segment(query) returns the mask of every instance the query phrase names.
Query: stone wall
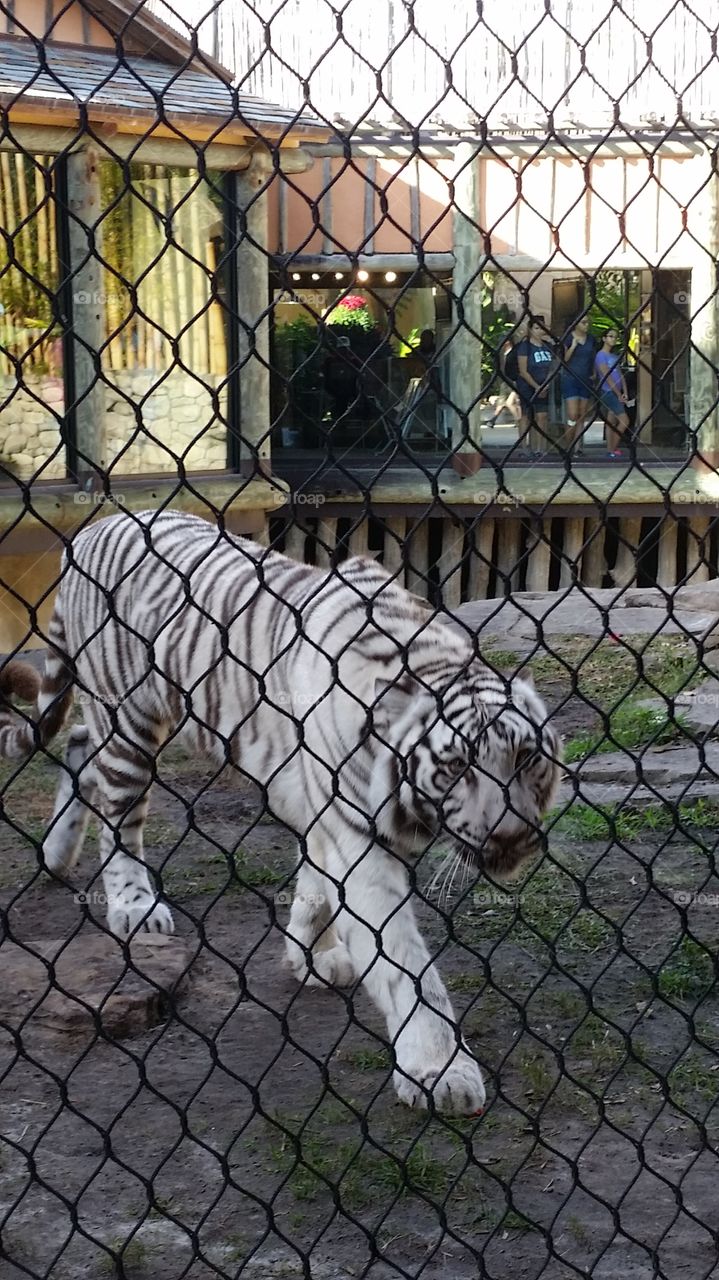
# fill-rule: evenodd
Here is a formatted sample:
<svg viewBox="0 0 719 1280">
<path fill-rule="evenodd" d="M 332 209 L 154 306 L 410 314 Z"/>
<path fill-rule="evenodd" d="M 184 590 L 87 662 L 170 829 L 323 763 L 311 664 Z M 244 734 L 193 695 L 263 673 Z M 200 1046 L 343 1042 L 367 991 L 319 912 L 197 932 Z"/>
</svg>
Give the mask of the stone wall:
<svg viewBox="0 0 719 1280">
<path fill-rule="evenodd" d="M 64 410 L 64 395 L 62 378 L 56 376 L 27 374 L 23 379 L 24 385 L 19 386 L 13 375 L 3 375 L 0 379 L 0 465 L 25 480 L 33 476 L 45 479 L 61 479 L 66 475 L 65 452 L 62 445 L 58 420 Z"/>
<path fill-rule="evenodd" d="M 220 375 L 204 375 L 201 382 L 182 370 L 174 369 L 166 375 L 152 371 L 107 371 L 106 408 L 102 464 L 115 474 L 177 473 L 179 458 L 187 470 L 221 470 L 227 466 L 226 425 L 227 392 Z M 66 473 L 64 449 L 60 448 L 60 430 L 55 414 L 63 414 L 63 380 L 48 375 L 28 376 L 22 388 L 8 375 L 0 380 L 0 464 L 21 478 L 62 479 Z M 217 392 L 217 407 L 213 406 L 213 392 Z"/>
</svg>

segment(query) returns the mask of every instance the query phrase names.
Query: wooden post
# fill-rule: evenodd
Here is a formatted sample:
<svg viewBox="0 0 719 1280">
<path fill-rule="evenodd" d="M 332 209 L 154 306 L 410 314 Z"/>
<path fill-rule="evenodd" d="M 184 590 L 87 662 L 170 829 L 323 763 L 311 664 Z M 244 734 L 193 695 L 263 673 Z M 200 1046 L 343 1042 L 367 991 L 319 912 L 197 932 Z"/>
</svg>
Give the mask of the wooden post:
<svg viewBox="0 0 719 1280">
<path fill-rule="evenodd" d="M 407 586 L 410 591 L 426 598 L 428 594 L 429 532 L 429 523 L 428 518 L 422 518 L 413 525 L 407 541 L 406 569 L 407 579 Z"/>
<path fill-rule="evenodd" d="M 637 550 L 641 536 L 641 517 L 627 517 L 619 520 L 619 542 L 616 561 L 612 574 L 613 584 L 618 587 L 626 587 L 635 581 L 637 569 Z"/>
<path fill-rule="evenodd" d="M 606 529 L 603 522 L 587 517 L 584 527 L 584 553 L 582 559 L 582 567 L 581 580 L 583 584 L 591 588 L 602 588 L 606 571 L 605 540 Z"/>
<path fill-rule="evenodd" d="M 485 516 L 481 518 L 475 526 L 472 536 L 472 547 L 470 557 L 468 592 L 468 600 L 487 599 L 491 569 L 492 552 L 496 522 L 493 518 Z"/>
<path fill-rule="evenodd" d="M 385 523 L 383 566 L 389 573 L 398 575 L 396 579 L 398 585 L 404 585 L 404 578 L 403 565 L 405 553 L 406 531 L 406 520 L 401 517 L 388 517 Z"/>
<path fill-rule="evenodd" d="M 717 285 L 717 256 L 719 252 L 719 179 L 716 172 L 717 151 L 706 157 L 705 184 L 692 200 L 689 213 L 694 253 L 691 281 L 690 411 L 690 428 L 696 435 L 696 451 L 695 464 L 699 469 L 719 467 L 719 415 L 717 408 L 719 357 L 719 335 Z"/>
<path fill-rule="evenodd" d="M 655 305 L 653 291 L 653 275 L 651 270 L 641 270 L 640 275 L 640 307 L 639 344 L 637 370 L 637 388 L 636 421 L 640 441 L 646 444 L 651 442 L 653 431 L 653 389 L 654 349 L 654 324 L 653 309 Z"/>
<path fill-rule="evenodd" d="M 678 519 L 672 514 L 666 514 L 662 520 L 659 527 L 658 558 L 657 573 L 657 586 L 672 591 L 678 584 L 678 566 L 677 561 L 678 539 Z"/>
<path fill-rule="evenodd" d="M 583 545 L 583 532 L 584 522 L 582 518 L 564 520 L 564 533 L 560 572 L 560 588 L 575 586 L 581 579 L 580 571 Z"/>
<path fill-rule="evenodd" d="M 102 472 L 105 465 L 104 442 L 105 399 L 103 386 L 99 379 L 101 359 L 100 351 L 104 335 L 101 264 L 96 254 L 95 233 L 101 209 L 101 197 L 97 148 L 91 145 L 67 155 L 70 266 L 71 270 L 73 354 L 75 385 L 75 434 L 77 454 L 76 475 L 79 486 L 88 491 L 101 486 Z"/>
<path fill-rule="evenodd" d="M 465 531 L 463 522 L 447 518 L 442 521 L 442 551 L 438 565 L 439 587 L 443 605 L 448 611 L 456 608 L 461 602 L 461 586 Z"/>
<path fill-rule="evenodd" d="M 532 519 L 528 556 L 526 586 L 527 591 L 545 592 L 549 590 L 549 579 L 551 563 L 551 520 Z"/>
<path fill-rule="evenodd" d="M 258 151 L 253 154 L 249 167 L 236 175 L 236 197 L 240 213 L 240 239 L 237 251 L 237 308 L 240 324 L 239 342 L 241 403 L 241 430 L 240 469 L 243 475 L 270 474 L 270 403 L 268 295 L 268 222 L 266 185 L 271 171 L 270 155 L 265 151 Z"/>
<path fill-rule="evenodd" d="M 292 518 L 286 533 L 284 549 L 285 555 L 302 563 L 306 561 L 306 546 L 307 530 L 305 526 L 296 519 Z"/>
<path fill-rule="evenodd" d="M 348 544 L 350 556 L 369 556 L 369 545 L 368 541 L 369 533 L 369 522 L 367 518 L 363 518 L 361 514 L 361 510 L 357 508 L 357 514 L 353 509 L 352 513 L 353 525 L 355 520 L 358 521 L 350 531 Z"/>
<path fill-rule="evenodd" d="M 497 565 L 498 575 L 496 591 L 497 596 L 505 596 L 517 589 L 520 570 L 519 560 L 521 541 L 522 523 L 519 518 L 508 514 L 499 520 L 497 554 Z"/>
<path fill-rule="evenodd" d="M 454 328 L 449 349 L 450 381 L 450 396 L 455 409 L 452 438 L 454 448 L 473 455 L 474 469 L 480 461 L 480 411 L 478 399 L 482 380 L 482 263 L 484 259 L 484 244 L 480 226 L 478 158 L 479 150 L 474 143 L 461 143 L 457 146 L 454 179 L 453 234 L 455 265 L 453 274 Z"/>
<path fill-rule="evenodd" d="M 710 520 L 706 517 L 693 517 L 688 518 L 687 525 L 687 540 L 686 571 L 685 580 L 688 585 L 695 585 L 710 580 Z"/>
</svg>

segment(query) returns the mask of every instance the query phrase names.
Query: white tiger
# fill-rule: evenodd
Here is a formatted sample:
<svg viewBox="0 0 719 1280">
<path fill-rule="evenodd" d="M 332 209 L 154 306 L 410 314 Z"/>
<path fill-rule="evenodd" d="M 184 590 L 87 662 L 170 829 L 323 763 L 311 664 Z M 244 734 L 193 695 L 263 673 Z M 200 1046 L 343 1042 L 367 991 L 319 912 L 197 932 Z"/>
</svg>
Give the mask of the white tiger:
<svg viewBox="0 0 719 1280">
<path fill-rule="evenodd" d="M 506 681 L 479 662 L 473 642 L 444 625 L 371 560 L 353 557 L 329 572 L 299 564 L 187 514 L 146 512 L 111 516 L 78 535 L 65 553 L 61 583 L 49 632 L 50 648 L 33 723 L 8 706 L 0 707 L 0 754 L 20 758 L 48 742 L 66 720 L 75 685 L 86 692 L 86 725 L 72 728 L 53 821 L 43 849 L 47 867 L 66 875 L 80 853 L 89 814 L 79 795 L 102 813 L 101 856 L 110 930 L 122 937 L 138 929 L 171 932 L 171 910 L 154 892 L 143 860 L 142 835 L 156 755 L 167 738 L 182 729 L 184 740 L 219 764 L 228 762 L 259 785 L 267 809 L 298 834 L 301 857 L 286 939 L 288 960 L 299 980 L 344 985 L 360 980 L 383 1013 L 395 1054 L 396 1093 L 409 1104 L 473 1113 L 486 1098 L 480 1068 L 461 1041 L 450 1000 L 415 923 L 411 890 L 412 860 L 440 835 L 473 866 L 501 880 L 541 849 L 541 817 L 552 803 L 559 775 L 559 747 L 540 698 L 526 681 Z"/>
</svg>

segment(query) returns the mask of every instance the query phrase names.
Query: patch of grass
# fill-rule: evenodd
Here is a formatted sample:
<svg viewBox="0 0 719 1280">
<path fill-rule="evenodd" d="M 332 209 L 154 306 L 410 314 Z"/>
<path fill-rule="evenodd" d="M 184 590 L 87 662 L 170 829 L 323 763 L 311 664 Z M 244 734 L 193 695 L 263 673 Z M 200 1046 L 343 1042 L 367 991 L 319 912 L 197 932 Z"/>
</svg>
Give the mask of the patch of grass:
<svg viewBox="0 0 719 1280">
<path fill-rule="evenodd" d="M 481 976 L 477 973 L 458 973 L 446 975 L 445 985 L 448 989 L 453 991 L 473 994 L 477 994 L 481 984 Z"/>
<path fill-rule="evenodd" d="M 234 853 L 226 857 L 221 854 L 214 854 L 210 860 L 212 863 L 224 866 L 231 877 L 226 889 L 243 892 L 245 889 L 283 883 L 288 879 L 289 871 L 272 866 L 242 846 L 238 846 Z M 220 887 L 225 887 L 223 881 Z"/>
<path fill-rule="evenodd" d="M 586 1225 L 575 1215 L 570 1215 L 566 1223 L 566 1229 L 580 1245 L 587 1247 L 591 1244 L 591 1234 Z"/>
<path fill-rule="evenodd" d="M 520 1071 L 531 1092 L 537 1097 L 546 1097 L 554 1082 L 554 1075 L 546 1058 L 538 1052 L 525 1052 L 520 1059 Z"/>
<path fill-rule="evenodd" d="M 644 706 L 628 701 L 619 705 L 608 717 L 608 723 L 591 732 L 585 732 L 568 741 L 564 748 L 564 761 L 569 764 L 583 760 L 591 755 L 613 752 L 619 750 L 638 751 L 645 747 L 662 745 L 679 737 L 687 730 L 686 720 L 681 714 L 671 717 L 667 709 Z"/>
<path fill-rule="evenodd" d="M 580 1077 L 589 1075 L 592 1081 L 612 1071 L 625 1056 L 625 1047 L 620 1034 L 595 1014 L 589 1014 L 567 1043 L 565 1050 L 571 1071 Z M 572 1062 L 574 1058 L 579 1059 L 577 1063 Z"/>
<path fill-rule="evenodd" d="M 545 652 L 530 660 L 529 664 L 538 684 L 558 684 L 566 688 L 575 688 L 577 695 L 600 711 L 613 711 L 623 699 L 663 695 L 668 698 L 695 687 L 707 674 L 700 664 L 696 642 L 684 636 L 654 637 L 637 635 L 629 638 L 626 646 L 604 637 L 599 643 L 589 638 L 567 637 L 552 637 Z"/>
<path fill-rule="evenodd" d="M 706 948 L 689 938 L 684 936 L 680 944 L 662 965 L 658 972 L 658 987 L 660 994 L 682 1000 L 699 1000 L 705 996 L 714 984 L 715 979 L 714 964 Z"/>
<path fill-rule="evenodd" d="M 524 1233 L 538 1230 L 537 1225 L 529 1220 L 522 1214 L 510 1209 L 504 1215 L 498 1225 L 502 1230 L 520 1232 Z"/>
<path fill-rule="evenodd" d="M 488 648 L 482 650 L 482 658 L 494 667 L 501 670 L 510 669 L 516 669 L 520 662 L 519 654 L 511 650 L 499 648 Z"/>
<path fill-rule="evenodd" d="M 694 1097 L 709 1099 L 715 1099 L 719 1088 L 719 1063 L 712 1063 L 704 1058 L 700 1058 L 697 1052 L 689 1051 L 682 1061 L 675 1066 L 669 1074 L 668 1081 L 671 1095 L 680 1105 L 685 1106 Z"/>
<path fill-rule="evenodd" d="M 381 1048 L 376 1050 L 364 1049 L 350 1050 L 341 1054 L 345 1061 L 361 1070 L 378 1070 L 387 1071 L 392 1065 L 388 1049 Z"/>
<path fill-rule="evenodd" d="M 664 832 L 685 827 L 719 831 L 719 802 L 701 798 L 696 801 L 683 803 L 677 807 L 667 804 L 651 804 L 639 807 L 628 805 L 592 805 L 577 801 L 561 814 L 556 810 L 548 817 L 555 822 L 554 830 L 573 839 L 588 841 L 615 839 L 622 841 L 632 840 L 642 832 Z"/>
</svg>

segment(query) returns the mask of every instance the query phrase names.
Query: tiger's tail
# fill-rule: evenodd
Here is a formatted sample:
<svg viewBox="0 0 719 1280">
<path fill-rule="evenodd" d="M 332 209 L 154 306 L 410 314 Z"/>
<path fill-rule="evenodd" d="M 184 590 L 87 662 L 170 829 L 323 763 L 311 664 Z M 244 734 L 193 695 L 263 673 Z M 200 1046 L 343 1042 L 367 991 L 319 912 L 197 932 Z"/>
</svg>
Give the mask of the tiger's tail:
<svg viewBox="0 0 719 1280">
<path fill-rule="evenodd" d="M 42 678 L 30 664 L 16 660 L 10 660 L 0 667 L 0 758 L 24 759 L 38 747 L 44 747 L 63 727 L 68 717 L 74 698 L 74 666 L 65 653 L 65 629 L 58 598 L 49 629 L 49 647 Z M 22 701 L 35 703 L 34 714 L 27 716 L 17 710 L 10 700 L 13 696 Z"/>
</svg>

